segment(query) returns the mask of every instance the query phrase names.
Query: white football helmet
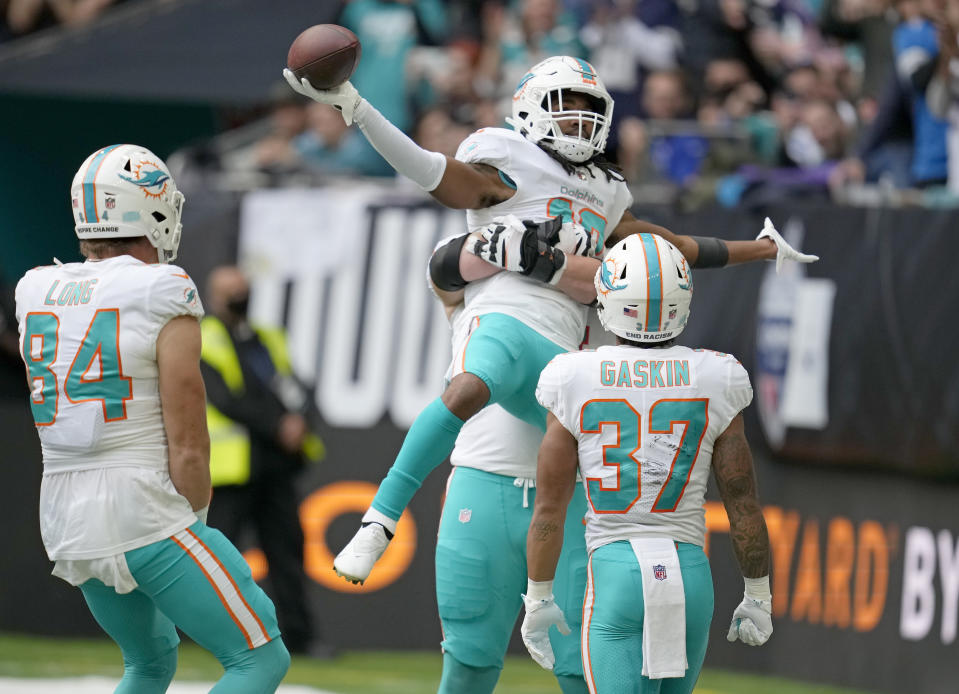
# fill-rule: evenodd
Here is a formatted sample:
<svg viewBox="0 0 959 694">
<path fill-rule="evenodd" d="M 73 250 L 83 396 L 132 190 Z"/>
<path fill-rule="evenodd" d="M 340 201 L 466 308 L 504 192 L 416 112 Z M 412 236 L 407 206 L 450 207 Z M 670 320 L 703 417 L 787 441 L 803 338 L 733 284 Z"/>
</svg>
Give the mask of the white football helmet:
<svg viewBox="0 0 959 694">
<path fill-rule="evenodd" d="M 613 111 L 613 101 L 593 67 L 584 60 L 568 56 L 553 56 L 537 64 L 522 78 L 513 96 L 512 117 L 506 120 L 515 130 L 534 142 L 543 144 L 574 164 L 585 162 L 605 149 Z M 584 94 L 592 102 L 594 111 L 564 108 L 564 95 L 570 92 Z M 560 128 L 560 121 L 572 121 L 578 125 L 578 135 L 565 135 Z M 592 133 L 587 137 L 584 130 L 585 123 L 592 123 Z"/>
<path fill-rule="evenodd" d="M 184 196 L 177 189 L 169 170 L 163 161 L 147 149 L 140 146 L 125 144 L 106 147 L 95 152 L 86 159 L 74 177 L 71 188 L 71 194 L 76 234 L 79 239 L 84 240 L 146 236 L 158 251 L 160 262 L 168 263 L 175 259 L 181 235 L 181 218 Z"/>
<path fill-rule="evenodd" d="M 638 342 L 662 342 L 678 336 L 687 324 L 693 287 L 691 276 L 686 259 L 675 246 L 660 236 L 643 233 L 631 235 L 617 243 L 609 250 L 595 276 L 594 283 L 597 292 L 598 316 L 605 329 L 621 337 Z"/>
</svg>

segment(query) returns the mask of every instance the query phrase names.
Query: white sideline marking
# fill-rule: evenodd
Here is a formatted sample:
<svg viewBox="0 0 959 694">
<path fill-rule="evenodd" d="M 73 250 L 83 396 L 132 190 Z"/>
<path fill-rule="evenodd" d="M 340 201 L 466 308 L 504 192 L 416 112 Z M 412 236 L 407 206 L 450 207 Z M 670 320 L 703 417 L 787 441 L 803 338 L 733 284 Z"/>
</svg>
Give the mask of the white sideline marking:
<svg viewBox="0 0 959 694">
<path fill-rule="evenodd" d="M 26 679 L 0 678 L 0 691 L 4 694 L 112 694 L 117 684 L 118 679 L 99 677 L 84 677 L 80 678 L 69 678 L 47 679 L 32 678 Z M 168 690 L 168 694 L 207 694 L 215 683 L 184 682 L 180 683 L 174 682 Z M 300 685 L 281 685 L 276 694 L 336 694 L 331 692 Z"/>
</svg>

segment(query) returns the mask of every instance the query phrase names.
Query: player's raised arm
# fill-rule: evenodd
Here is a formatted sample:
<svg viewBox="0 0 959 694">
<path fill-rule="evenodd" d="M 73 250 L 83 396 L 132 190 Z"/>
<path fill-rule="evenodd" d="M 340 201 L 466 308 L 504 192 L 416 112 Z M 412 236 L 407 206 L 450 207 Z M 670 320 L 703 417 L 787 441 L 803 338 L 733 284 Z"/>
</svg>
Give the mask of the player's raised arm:
<svg viewBox="0 0 959 694">
<path fill-rule="evenodd" d="M 771 594 L 769 584 L 770 545 L 766 526 L 759 500 L 751 453 L 745 436 L 742 414 L 735 417 L 727 428 L 715 441 L 712 459 L 712 466 L 720 495 L 726 510 L 730 525 L 730 537 L 736 557 L 744 577 L 745 593 L 742 603 L 736 608 L 727 637 L 731 641 L 740 640 L 750 645 L 763 645 L 772 633 L 771 608 Z"/>
<path fill-rule="evenodd" d="M 159 333 L 156 346 L 160 401 L 169 448 L 169 467 L 171 479 L 177 491 L 189 501 L 194 511 L 202 510 L 210 504 L 211 490 L 209 462 L 210 448 L 206 414 L 206 395 L 199 367 L 200 361 L 201 336 L 199 322 L 193 316 L 179 316 L 169 321 Z"/>
<path fill-rule="evenodd" d="M 515 191 L 501 181 L 495 168 L 487 165 L 464 163 L 440 153 L 423 149 L 385 117 L 358 93 L 349 81 L 331 89 L 315 89 L 306 78 L 299 79 L 288 69 L 284 69 L 284 77 L 295 91 L 318 102 L 332 106 L 339 110 L 348 126 L 355 121 L 370 143 L 397 172 L 409 178 L 443 204 L 454 209 L 479 209 L 497 204 L 512 196 Z"/>
<path fill-rule="evenodd" d="M 712 237 L 689 236 L 679 235 L 661 226 L 637 219 L 627 210 L 619 223 L 607 239 L 606 246 L 610 247 L 630 234 L 643 233 L 652 233 L 667 239 L 680 250 L 693 268 L 710 268 L 762 260 L 776 260 L 778 272 L 784 259 L 804 263 L 810 263 L 818 260 L 818 256 L 800 253 L 791 247 L 776 230 L 770 219 L 766 218 L 764 228 L 754 241 L 728 241 Z"/>
</svg>

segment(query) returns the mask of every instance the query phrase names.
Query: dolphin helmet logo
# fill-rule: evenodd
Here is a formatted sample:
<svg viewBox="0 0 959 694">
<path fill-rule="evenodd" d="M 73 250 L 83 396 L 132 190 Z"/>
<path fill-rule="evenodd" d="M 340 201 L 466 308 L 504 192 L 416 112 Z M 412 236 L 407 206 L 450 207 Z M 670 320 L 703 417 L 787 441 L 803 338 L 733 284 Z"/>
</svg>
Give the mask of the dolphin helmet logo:
<svg viewBox="0 0 959 694">
<path fill-rule="evenodd" d="M 139 187 L 147 198 L 161 198 L 166 191 L 170 176 L 154 162 L 143 160 L 137 164 L 132 178 L 121 173 L 117 175 L 122 179 Z"/>
<path fill-rule="evenodd" d="M 684 256 L 681 260 L 681 266 L 676 267 L 679 275 L 679 281 L 678 285 L 680 289 L 692 291 L 692 283 L 686 259 Z"/>
<path fill-rule="evenodd" d="M 605 296 L 610 292 L 625 289 L 629 284 L 628 280 L 620 279 L 621 272 L 614 259 L 607 259 L 603 261 L 600 270 L 600 292 Z"/>
</svg>

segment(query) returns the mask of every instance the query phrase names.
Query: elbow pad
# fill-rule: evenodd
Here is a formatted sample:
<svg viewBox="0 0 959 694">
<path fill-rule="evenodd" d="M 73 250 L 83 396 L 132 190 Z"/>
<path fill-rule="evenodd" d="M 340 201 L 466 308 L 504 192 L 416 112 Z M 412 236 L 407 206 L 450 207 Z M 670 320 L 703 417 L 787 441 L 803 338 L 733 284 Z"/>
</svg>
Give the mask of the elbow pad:
<svg viewBox="0 0 959 694">
<path fill-rule="evenodd" d="M 465 234 L 454 238 L 436 250 L 429 259 L 429 271 L 430 279 L 437 288 L 444 291 L 457 291 L 466 286 L 467 282 L 462 276 L 459 265 L 461 251 L 469 235 Z"/>
<path fill-rule="evenodd" d="M 723 240 L 713 237 L 709 237 L 689 236 L 697 243 L 698 249 L 698 255 L 695 263 L 690 264 L 692 268 L 708 268 L 723 267 L 727 264 L 729 255 L 728 247 Z"/>
</svg>

